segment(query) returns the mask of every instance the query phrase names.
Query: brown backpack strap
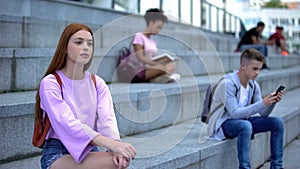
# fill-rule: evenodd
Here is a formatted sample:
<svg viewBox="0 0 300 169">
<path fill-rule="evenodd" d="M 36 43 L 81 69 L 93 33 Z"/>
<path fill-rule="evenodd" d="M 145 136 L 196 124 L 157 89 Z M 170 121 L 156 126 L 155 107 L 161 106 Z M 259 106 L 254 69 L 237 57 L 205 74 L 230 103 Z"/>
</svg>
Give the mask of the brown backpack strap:
<svg viewBox="0 0 300 169">
<path fill-rule="evenodd" d="M 50 122 L 49 118 L 46 112 L 45 117 L 45 124 L 44 128 L 45 126 L 44 130 L 45 130 L 43 134 L 45 136 L 43 136 L 45 139 L 48 132 L 51 125 Z M 55 71 L 53 74 L 56 78 L 56 79 L 60 86 L 61 90 L 61 95 L 62 93 L 62 82 L 60 77 Z M 62 96 L 63 98 L 63 95 Z"/>
<path fill-rule="evenodd" d="M 95 74 L 91 74 L 91 78 L 94 84 L 96 89 L 97 89 L 96 80 Z"/>
<path fill-rule="evenodd" d="M 44 142 L 45 144 L 46 137 L 50 128 L 51 124 L 48 116 L 46 112 L 44 122 L 41 122 L 35 121 L 34 128 L 34 132 L 32 140 L 32 144 L 37 147 L 42 148 L 43 148 Z M 62 93 L 62 83 L 61 79 L 57 73 L 55 71 L 53 74 L 55 77 L 60 86 Z"/>
<path fill-rule="evenodd" d="M 53 74 L 56 78 L 56 79 L 58 82 L 60 86 L 61 90 L 62 93 L 62 82 L 60 77 L 55 71 Z"/>
</svg>

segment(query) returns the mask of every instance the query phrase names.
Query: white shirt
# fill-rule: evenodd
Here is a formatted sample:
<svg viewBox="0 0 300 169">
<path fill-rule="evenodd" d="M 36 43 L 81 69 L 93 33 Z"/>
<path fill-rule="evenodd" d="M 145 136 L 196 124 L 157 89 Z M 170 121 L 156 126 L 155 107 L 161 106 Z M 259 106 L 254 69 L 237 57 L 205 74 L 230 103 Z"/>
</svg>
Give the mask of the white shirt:
<svg viewBox="0 0 300 169">
<path fill-rule="evenodd" d="M 241 84 L 240 91 L 240 97 L 239 104 L 237 104 L 241 107 L 245 107 L 247 105 L 249 98 L 248 99 L 249 91 L 249 86 L 248 84 L 246 88 L 242 85 Z"/>
</svg>

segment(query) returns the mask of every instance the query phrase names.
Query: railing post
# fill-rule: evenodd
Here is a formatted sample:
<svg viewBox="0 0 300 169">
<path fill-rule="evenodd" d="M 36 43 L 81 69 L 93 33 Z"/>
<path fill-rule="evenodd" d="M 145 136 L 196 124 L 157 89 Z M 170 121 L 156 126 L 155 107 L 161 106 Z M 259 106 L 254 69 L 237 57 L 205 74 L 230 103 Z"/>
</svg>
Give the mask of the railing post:
<svg viewBox="0 0 300 169">
<path fill-rule="evenodd" d="M 212 8 L 211 4 L 208 4 L 208 11 L 209 9 L 208 13 L 209 15 L 208 16 L 209 20 L 208 18 L 209 22 L 209 30 L 213 29 L 212 28 L 212 26 L 211 19 L 212 21 L 211 12 L 211 8 Z"/>
<path fill-rule="evenodd" d="M 216 7 L 217 11 L 217 17 L 216 15 L 217 25 L 217 32 L 220 32 L 219 27 L 220 26 L 219 21 L 219 14 L 220 16 L 219 11 L 220 11 L 218 7 Z"/>
<path fill-rule="evenodd" d="M 227 32 L 226 31 L 226 21 L 227 23 L 226 17 L 226 13 L 225 9 L 221 10 L 223 11 L 223 33 Z"/>
<path fill-rule="evenodd" d="M 199 16 L 200 20 L 200 27 L 204 28 L 203 27 L 203 14 L 204 16 L 203 7 L 203 0 L 200 0 L 200 18 Z"/>
<path fill-rule="evenodd" d="M 179 22 L 181 22 L 181 0 L 178 0 L 178 14 Z"/>
<path fill-rule="evenodd" d="M 113 2 L 111 4 L 111 8 L 114 9 L 115 9 L 115 0 L 110 1 Z"/>
<path fill-rule="evenodd" d="M 226 21 L 227 16 L 225 15 L 227 15 L 226 6 L 226 0 L 223 0 L 223 33 L 227 32 L 226 31 L 226 27 L 227 19 Z"/>
<path fill-rule="evenodd" d="M 163 0 L 160 0 L 159 3 L 159 9 L 162 10 L 163 10 Z"/>
<path fill-rule="evenodd" d="M 238 29 L 238 25 L 239 19 L 236 17 L 234 17 L 235 21 L 235 35 L 238 39 L 240 37 L 240 33 Z M 241 29 L 240 28 L 240 30 L 241 30 Z"/>
<path fill-rule="evenodd" d="M 137 11 L 139 15 L 141 13 L 140 9 L 141 10 L 140 6 L 141 4 L 141 0 L 137 0 Z"/>
<path fill-rule="evenodd" d="M 190 0 L 190 24 L 193 24 L 193 0 Z"/>
<path fill-rule="evenodd" d="M 232 16 L 233 15 L 229 14 L 229 31 L 232 32 L 233 32 L 232 27 Z"/>
</svg>

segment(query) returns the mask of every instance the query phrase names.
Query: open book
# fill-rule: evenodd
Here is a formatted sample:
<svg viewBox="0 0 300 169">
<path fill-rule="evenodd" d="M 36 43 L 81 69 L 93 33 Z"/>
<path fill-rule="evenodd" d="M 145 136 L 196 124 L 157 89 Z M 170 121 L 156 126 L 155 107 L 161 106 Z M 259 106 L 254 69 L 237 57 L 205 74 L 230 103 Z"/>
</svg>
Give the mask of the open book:
<svg viewBox="0 0 300 169">
<path fill-rule="evenodd" d="M 162 63 L 166 63 L 171 62 L 176 60 L 176 58 L 172 57 L 170 54 L 166 53 L 162 53 L 162 54 L 154 56 L 153 58 L 152 56 L 152 60 L 158 62 Z"/>
</svg>

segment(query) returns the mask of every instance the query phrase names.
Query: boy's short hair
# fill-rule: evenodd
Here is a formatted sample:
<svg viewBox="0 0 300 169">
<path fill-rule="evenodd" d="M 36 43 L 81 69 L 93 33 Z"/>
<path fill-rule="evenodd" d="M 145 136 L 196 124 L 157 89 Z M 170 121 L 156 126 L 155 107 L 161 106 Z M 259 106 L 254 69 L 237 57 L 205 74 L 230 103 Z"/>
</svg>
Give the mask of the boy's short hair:
<svg viewBox="0 0 300 169">
<path fill-rule="evenodd" d="M 240 59 L 241 62 L 254 60 L 264 63 L 265 59 L 264 55 L 260 52 L 257 50 L 253 48 L 248 48 L 250 49 L 245 49 L 242 53 Z"/>
<path fill-rule="evenodd" d="M 153 22 L 160 20 L 158 21 L 162 21 L 164 23 L 168 23 L 168 19 L 167 16 L 165 16 L 163 11 L 157 8 L 150 8 L 152 9 L 148 9 L 146 12 L 146 13 L 144 17 L 146 21 L 147 25 L 148 25 L 150 21 L 155 21 Z"/>
<path fill-rule="evenodd" d="M 280 26 L 276 26 L 276 29 L 280 30 L 284 30 L 284 27 Z"/>
<path fill-rule="evenodd" d="M 257 23 L 257 27 L 262 26 L 264 27 L 265 26 L 264 22 L 261 21 Z"/>
</svg>

